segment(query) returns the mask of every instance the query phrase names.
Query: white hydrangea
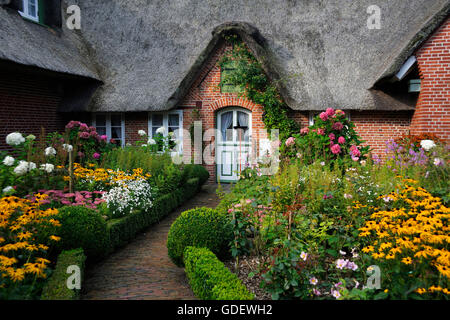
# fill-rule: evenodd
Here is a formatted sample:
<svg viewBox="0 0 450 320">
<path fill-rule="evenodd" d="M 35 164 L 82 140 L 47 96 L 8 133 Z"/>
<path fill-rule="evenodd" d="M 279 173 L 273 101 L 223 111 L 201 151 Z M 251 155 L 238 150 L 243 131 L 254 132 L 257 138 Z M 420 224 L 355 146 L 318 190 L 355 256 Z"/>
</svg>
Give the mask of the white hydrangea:
<svg viewBox="0 0 450 320">
<path fill-rule="evenodd" d="M 21 175 L 25 174 L 30 171 L 36 169 L 36 164 L 32 162 L 22 161 L 22 159 L 19 163 L 19 165 L 14 169 L 14 173 L 17 175 Z"/>
<path fill-rule="evenodd" d="M 156 141 L 154 139 L 150 138 L 149 138 L 147 142 L 148 145 L 155 145 L 156 143 Z"/>
<path fill-rule="evenodd" d="M 16 145 L 14 146 L 20 145 L 20 144 L 25 142 L 25 138 L 23 137 L 21 133 L 17 132 L 13 132 L 13 133 L 8 134 L 6 138 L 6 143 L 10 145 Z"/>
<path fill-rule="evenodd" d="M 68 152 L 71 152 L 73 150 L 73 146 L 69 144 L 63 144 L 63 149 Z"/>
<path fill-rule="evenodd" d="M 14 164 L 15 160 L 14 158 L 10 156 L 6 156 L 3 161 L 3 164 L 7 166 L 12 166 Z"/>
<path fill-rule="evenodd" d="M 143 130 L 139 130 L 138 132 L 139 136 L 145 136 L 146 134 L 147 133 Z"/>
<path fill-rule="evenodd" d="M 41 169 L 47 172 L 48 173 L 50 173 L 54 171 L 54 166 L 53 164 L 45 163 L 47 164 L 42 164 L 41 167 Z"/>
<path fill-rule="evenodd" d="M 126 181 L 118 181 L 115 186 L 107 192 L 103 194 L 102 198 L 106 201 L 108 208 L 112 210 L 116 214 L 124 215 L 129 213 L 136 209 L 142 210 L 146 210 L 152 207 L 152 196 L 150 184 L 143 179 L 136 179 L 138 180 Z"/>
<path fill-rule="evenodd" d="M 426 151 L 428 151 L 436 146 L 436 145 L 433 140 L 422 140 L 420 143 L 421 147 Z"/>
<path fill-rule="evenodd" d="M 157 134 L 165 135 L 165 128 L 163 127 L 159 127 L 156 131 Z"/>
<path fill-rule="evenodd" d="M 55 156 L 57 152 L 56 151 L 53 147 L 47 147 L 44 152 L 45 152 L 45 156 L 50 157 L 51 157 Z"/>
<path fill-rule="evenodd" d="M 6 194 L 14 190 L 15 189 L 11 186 L 7 186 L 9 187 L 5 187 L 2 191 L 5 195 Z"/>
</svg>

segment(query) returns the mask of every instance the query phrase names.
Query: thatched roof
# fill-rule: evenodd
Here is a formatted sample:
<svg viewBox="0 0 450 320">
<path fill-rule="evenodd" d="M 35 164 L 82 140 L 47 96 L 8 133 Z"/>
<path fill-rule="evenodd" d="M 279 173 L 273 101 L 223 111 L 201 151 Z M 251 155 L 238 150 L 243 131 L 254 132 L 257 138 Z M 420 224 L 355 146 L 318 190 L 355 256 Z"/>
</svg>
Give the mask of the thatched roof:
<svg viewBox="0 0 450 320">
<path fill-rule="evenodd" d="M 294 110 L 319 110 L 329 107 L 364 110 L 403 110 L 411 107 L 400 103 L 379 91 L 371 90 L 378 81 L 395 73 L 412 52 L 439 26 L 449 13 L 450 4 L 449 0 L 398 0 L 382 1 L 302 0 L 281 1 L 265 0 L 179 0 L 175 1 L 121 0 L 98 1 L 71 0 L 82 8 L 82 28 L 78 37 L 65 29 L 59 41 L 72 48 L 70 52 L 52 49 L 45 59 L 32 50 L 18 53 L 20 46 L 27 46 L 26 40 L 16 39 L 8 47 L 14 44 L 15 50 L 11 48 L 6 52 L 1 46 L 0 55 L 64 72 L 88 75 L 91 65 L 104 83 L 96 92 L 88 109 L 92 111 L 136 111 L 167 110 L 179 104 L 223 33 L 230 29 L 240 35 L 260 60 L 271 79 L 280 79 L 280 90 L 287 104 Z M 381 9 L 381 30 L 367 29 L 367 7 L 376 3 Z M 11 21 L 12 27 L 24 30 L 33 28 L 32 24 L 23 27 L 24 22 Z M 0 27 L 0 40 L 7 39 L 4 32 Z M 0 8 L 0 26 L 3 27 L 3 13 Z M 61 55 L 50 59 L 53 55 Z"/>
<path fill-rule="evenodd" d="M 56 31 L 22 19 L 16 11 L 6 7 L 0 6 L 0 59 L 12 61 L 24 65 L 36 67 L 67 74 L 97 79 L 100 79 L 94 67 L 91 63 L 84 44 L 76 34 L 65 29 Z M 10 2 L 2 0 L 4 5 Z"/>
</svg>

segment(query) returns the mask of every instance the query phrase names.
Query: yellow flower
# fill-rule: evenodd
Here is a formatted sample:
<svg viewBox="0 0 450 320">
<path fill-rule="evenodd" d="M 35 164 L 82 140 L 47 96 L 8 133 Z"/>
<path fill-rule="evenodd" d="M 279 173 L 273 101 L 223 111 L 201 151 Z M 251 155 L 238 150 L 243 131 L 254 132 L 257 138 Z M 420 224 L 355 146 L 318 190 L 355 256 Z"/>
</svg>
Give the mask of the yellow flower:
<svg viewBox="0 0 450 320">
<path fill-rule="evenodd" d="M 57 236 L 53 235 L 52 234 L 49 238 L 54 241 L 60 241 L 61 238 Z"/>
<path fill-rule="evenodd" d="M 23 280 L 25 276 L 25 272 L 24 269 L 20 268 L 16 269 L 12 268 L 8 268 L 7 271 L 8 274 L 11 280 L 15 282 L 21 281 Z"/>
<path fill-rule="evenodd" d="M 424 288 L 420 288 L 416 289 L 416 292 L 422 295 L 423 294 L 427 292 L 428 291 Z"/>
<path fill-rule="evenodd" d="M 403 258 L 402 261 L 403 263 L 407 265 L 412 264 L 412 259 L 409 257 L 405 257 L 407 258 Z"/>
</svg>

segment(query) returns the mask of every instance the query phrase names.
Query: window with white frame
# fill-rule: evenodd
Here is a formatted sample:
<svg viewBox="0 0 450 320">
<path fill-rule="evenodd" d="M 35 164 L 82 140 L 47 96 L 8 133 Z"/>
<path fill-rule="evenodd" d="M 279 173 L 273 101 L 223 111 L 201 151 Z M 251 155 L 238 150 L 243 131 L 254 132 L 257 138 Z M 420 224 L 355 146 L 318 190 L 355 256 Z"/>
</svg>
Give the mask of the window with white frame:
<svg viewBox="0 0 450 320">
<path fill-rule="evenodd" d="M 125 126 L 124 121 L 123 114 L 119 113 L 94 113 L 93 116 L 92 123 L 96 130 L 99 135 L 106 135 L 108 138 L 108 142 L 112 139 L 116 141 L 117 145 L 124 146 L 125 140 Z"/>
<path fill-rule="evenodd" d="M 20 15 L 25 18 L 32 20 L 36 22 L 39 22 L 39 5 L 38 0 L 22 0 L 22 11 L 19 11 Z"/>
<path fill-rule="evenodd" d="M 153 138 L 156 134 L 157 130 L 162 127 L 164 128 L 164 136 L 168 136 L 171 132 L 173 135 L 173 140 L 177 141 L 177 145 L 174 151 L 180 154 L 182 153 L 183 129 L 183 114 L 182 110 L 174 110 L 176 111 L 165 112 L 163 113 L 159 112 L 153 113 L 149 113 L 148 120 L 149 121 L 148 126 L 149 137 Z"/>
<path fill-rule="evenodd" d="M 310 111 L 309 114 L 309 122 L 308 120 L 309 126 L 315 125 L 314 124 L 314 118 L 322 112 L 320 111 Z M 345 111 L 346 116 L 349 121 L 351 120 L 350 115 L 350 111 Z"/>
</svg>

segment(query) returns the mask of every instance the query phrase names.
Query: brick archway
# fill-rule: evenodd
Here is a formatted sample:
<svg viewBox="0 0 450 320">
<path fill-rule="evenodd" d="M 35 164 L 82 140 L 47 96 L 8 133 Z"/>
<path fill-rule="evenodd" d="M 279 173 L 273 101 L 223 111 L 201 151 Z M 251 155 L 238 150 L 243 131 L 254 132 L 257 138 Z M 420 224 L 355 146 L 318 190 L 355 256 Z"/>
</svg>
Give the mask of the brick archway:
<svg viewBox="0 0 450 320">
<path fill-rule="evenodd" d="M 224 98 L 221 98 L 214 101 L 210 103 L 207 107 L 209 112 L 215 112 L 219 109 L 232 106 L 241 107 L 249 110 L 253 112 L 263 108 L 261 106 L 256 104 L 251 101 L 244 98 L 234 97 L 228 97 Z"/>
</svg>

